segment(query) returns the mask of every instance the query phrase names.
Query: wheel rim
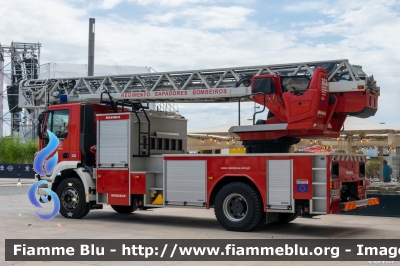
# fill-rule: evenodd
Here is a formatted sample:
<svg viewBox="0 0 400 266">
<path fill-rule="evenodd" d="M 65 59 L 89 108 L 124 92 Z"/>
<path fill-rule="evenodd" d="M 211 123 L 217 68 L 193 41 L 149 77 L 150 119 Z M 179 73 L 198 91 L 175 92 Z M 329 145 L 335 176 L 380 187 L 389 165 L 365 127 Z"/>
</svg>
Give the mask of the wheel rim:
<svg viewBox="0 0 400 266">
<path fill-rule="evenodd" d="M 235 193 L 233 193 L 226 197 L 223 204 L 223 211 L 226 217 L 230 220 L 236 222 L 243 220 L 246 217 L 248 208 L 247 202 L 243 196 L 239 194 Z"/>
<path fill-rule="evenodd" d="M 79 202 L 79 197 L 78 193 L 76 189 L 72 187 L 65 188 L 61 195 L 60 199 L 63 206 L 65 208 L 69 210 L 73 210 L 78 206 Z"/>
</svg>

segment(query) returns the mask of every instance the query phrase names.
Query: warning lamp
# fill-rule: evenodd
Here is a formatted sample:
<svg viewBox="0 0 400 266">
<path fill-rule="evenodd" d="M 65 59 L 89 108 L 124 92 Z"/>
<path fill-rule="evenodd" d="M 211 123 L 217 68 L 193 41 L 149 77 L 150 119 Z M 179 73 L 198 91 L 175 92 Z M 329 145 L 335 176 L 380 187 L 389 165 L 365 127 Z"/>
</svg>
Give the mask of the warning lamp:
<svg viewBox="0 0 400 266">
<path fill-rule="evenodd" d="M 60 97 L 60 103 L 67 103 L 67 95 L 65 94 L 61 94 Z"/>
<path fill-rule="evenodd" d="M 358 84 L 357 89 L 362 90 L 364 89 L 364 85 L 359 85 Z"/>
</svg>

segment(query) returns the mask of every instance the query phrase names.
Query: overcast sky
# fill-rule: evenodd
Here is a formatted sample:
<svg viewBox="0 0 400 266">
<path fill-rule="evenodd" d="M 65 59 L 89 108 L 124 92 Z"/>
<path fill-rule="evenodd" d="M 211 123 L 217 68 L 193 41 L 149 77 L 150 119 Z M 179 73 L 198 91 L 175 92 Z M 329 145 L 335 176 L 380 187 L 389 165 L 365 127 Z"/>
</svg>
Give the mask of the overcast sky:
<svg viewBox="0 0 400 266">
<path fill-rule="evenodd" d="M 400 126 L 400 51 L 400 1 L 389 0 L 379 1 L 291 1 L 287 0 L 273 1 L 251 0 L 244 1 L 232 0 L 82 0 L 1 0 L 0 43 L 7 46 L 13 42 L 41 42 L 41 63 L 53 62 L 62 63 L 87 63 L 88 19 L 92 17 L 96 19 L 95 64 L 147 66 L 159 71 L 165 71 L 259 65 L 340 59 L 349 59 L 351 64 L 361 65 L 368 76 L 373 74 L 381 89 L 378 113 L 369 120 Z M 237 121 L 237 104 L 179 104 L 180 113 L 189 119 L 189 127 L 197 129 Z M 252 112 L 251 104 L 243 115 L 243 119 L 249 117 Z"/>
</svg>

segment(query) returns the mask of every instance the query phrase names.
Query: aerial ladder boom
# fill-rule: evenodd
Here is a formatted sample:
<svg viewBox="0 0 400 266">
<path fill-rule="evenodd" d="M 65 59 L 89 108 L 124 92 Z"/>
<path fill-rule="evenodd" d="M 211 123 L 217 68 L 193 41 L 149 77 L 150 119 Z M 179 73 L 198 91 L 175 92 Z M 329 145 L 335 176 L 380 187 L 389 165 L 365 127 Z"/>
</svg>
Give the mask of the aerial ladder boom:
<svg viewBox="0 0 400 266">
<path fill-rule="evenodd" d="M 108 92 L 114 101 L 130 100 L 136 102 L 236 102 L 242 97 L 252 93 L 250 85 L 252 77 L 263 75 L 274 74 L 297 76 L 313 76 L 315 68 L 324 67 L 328 69 L 329 75 L 328 79 L 330 92 L 347 92 L 367 89 L 368 77 L 359 66 L 351 65 L 347 59 L 339 60 L 268 65 L 182 71 L 147 73 L 124 75 L 78 77 L 24 80 L 20 83 L 19 96 L 19 106 L 23 108 L 44 108 L 60 100 L 61 95 L 66 95 L 68 102 L 100 102 L 102 92 Z M 377 91 L 378 88 L 368 88 Z"/>
</svg>

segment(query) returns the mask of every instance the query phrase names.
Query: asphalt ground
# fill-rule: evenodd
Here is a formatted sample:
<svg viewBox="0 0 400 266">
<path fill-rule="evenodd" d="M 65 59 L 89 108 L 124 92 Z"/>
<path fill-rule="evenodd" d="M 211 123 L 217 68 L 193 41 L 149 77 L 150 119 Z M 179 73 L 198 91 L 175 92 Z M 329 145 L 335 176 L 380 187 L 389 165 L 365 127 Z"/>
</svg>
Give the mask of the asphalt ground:
<svg viewBox="0 0 400 266">
<path fill-rule="evenodd" d="M 30 185 L 16 182 L 10 182 L 5 186 L 3 181 L 0 192 L 0 265 L 108 265 L 206 265 L 346 265 L 350 262 L 302 262 L 298 261 L 268 262 L 238 262 L 234 261 L 218 262 L 153 261 L 149 262 L 111 262 L 101 261 L 69 262 L 35 262 L 5 261 L 5 239 L 154 239 L 155 242 L 159 239 L 210 239 L 211 243 L 213 239 L 324 239 L 328 238 L 341 239 L 387 239 L 400 238 L 400 219 L 387 217 L 373 217 L 346 215 L 329 215 L 319 216 L 312 219 L 298 218 L 288 225 L 265 225 L 253 231 L 243 233 L 227 231 L 220 226 L 215 218 L 213 210 L 178 208 L 163 208 L 144 211 L 136 211 L 132 214 L 124 215 L 114 212 L 109 206 L 105 206 L 103 210 L 92 210 L 83 220 L 67 219 L 59 215 L 48 221 L 40 220 L 34 213 L 36 209 L 29 201 L 27 194 Z M 367 265 L 366 261 L 361 262 L 351 262 L 352 265 Z M 43 212 L 50 211 L 45 208 Z"/>
</svg>

